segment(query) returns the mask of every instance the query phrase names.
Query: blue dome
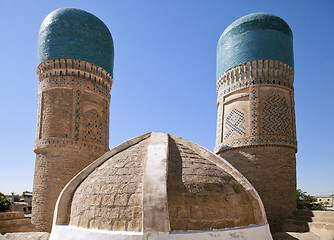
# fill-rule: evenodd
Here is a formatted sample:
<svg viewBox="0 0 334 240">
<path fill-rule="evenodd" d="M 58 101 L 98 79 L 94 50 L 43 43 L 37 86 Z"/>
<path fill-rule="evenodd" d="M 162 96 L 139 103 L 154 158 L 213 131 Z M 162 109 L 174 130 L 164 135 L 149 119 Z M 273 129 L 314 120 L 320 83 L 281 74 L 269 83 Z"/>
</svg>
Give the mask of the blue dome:
<svg viewBox="0 0 334 240">
<path fill-rule="evenodd" d="M 89 62 L 101 67 L 113 75 L 113 69 L 114 49 L 112 37 L 107 27 L 100 19 L 89 13 L 80 9 L 72 8 L 61 8 L 52 12 L 46 17 L 42 23 L 39 31 L 38 46 L 38 64 L 48 60 L 57 59 L 75 59 Z"/>
<path fill-rule="evenodd" d="M 217 78 L 225 71 L 239 64 L 255 60 L 276 60 L 284 62 L 292 67 L 294 66 L 293 51 L 293 37 L 291 29 L 283 19 L 274 15 L 266 13 L 253 13 L 240 18 L 235 21 L 225 29 L 218 42 L 217 49 Z"/>
</svg>

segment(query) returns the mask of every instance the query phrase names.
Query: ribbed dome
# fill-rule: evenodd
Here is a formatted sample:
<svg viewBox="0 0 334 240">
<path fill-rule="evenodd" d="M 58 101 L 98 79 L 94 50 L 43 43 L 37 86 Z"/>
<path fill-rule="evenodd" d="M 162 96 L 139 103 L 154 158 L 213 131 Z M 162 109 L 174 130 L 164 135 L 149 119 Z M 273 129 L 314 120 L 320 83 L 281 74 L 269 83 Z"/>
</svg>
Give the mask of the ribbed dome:
<svg viewBox="0 0 334 240">
<path fill-rule="evenodd" d="M 72 234 L 77 239 L 194 239 L 204 238 L 213 235 L 218 239 L 224 239 L 231 234 L 236 235 L 235 239 L 269 239 L 270 234 L 262 202 L 253 188 L 245 178 L 223 159 L 203 148 L 187 140 L 171 135 L 160 133 L 149 133 L 130 140 L 115 148 L 98 159 L 71 180 L 63 190 L 58 200 L 54 218 L 54 223 L 50 239 L 72 239 Z"/>
<path fill-rule="evenodd" d="M 286 63 L 292 67 L 294 66 L 293 53 L 293 37 L 291 29 L 285 21 L 279 17 L 268 13 L 253 13 L 240 18 L 235 21 L 225 29 L 218 42 L 217 49 L 217 78 L 225 71 L 239 64 L 255 60 L 277 60 Z"/>
<path fill-rule="evenodd" d="M 66 58 L 87 61 L 101 67 L 113 75 L 113 68 L 114 50 L 112 37 L 107 27 L 100 19 L 89 13 L 80 9 L 72 8 L 60 8 L 50 13 L 43 21 L 40 28 L 38 42 L 38 64 L 48 60 Z"/>
</svg>

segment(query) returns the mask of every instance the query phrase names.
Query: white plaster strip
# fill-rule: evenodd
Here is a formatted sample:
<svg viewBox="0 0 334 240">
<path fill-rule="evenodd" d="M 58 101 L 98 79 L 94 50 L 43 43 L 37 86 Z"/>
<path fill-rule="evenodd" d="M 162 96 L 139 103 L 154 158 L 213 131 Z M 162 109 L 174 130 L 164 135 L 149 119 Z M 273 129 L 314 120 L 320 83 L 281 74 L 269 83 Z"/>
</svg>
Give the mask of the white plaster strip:
<svg viewBox="0 0 334 240">
<path fill-rule="evenodd" d="M 144 239 L 156 239 L 157 235 L 161 235 L 161 233 L 168 233 L 170 228 L 169 224 L 169 220 L 167 196 L 167 175 L 168 143 L 168 135 L 161 133 L 152 133 L 147 148 L 147 152 L 143 184 L 143 227 Z"/>
<path fill-rule="evenodd" d="M 168 240 L 212 240 L 220 239 L 227 240 L 272 240 L 272 238 L 268 224 L 264 225 L 239 228 L 236 228 L 223 230 L 203 231 L 176 232 L 172 232 L 168 237 Z"/>
<path fill-rule="evenodd" d="M 74 226 L 66 225 L 58 225 L 54 226 L 49 240 L 85 240 L 89 239 L 100 240 L 111 240 L 115 239 L 120 240 L 140 240 L 144 239 L 165 240 L 214 240 L 222 239 L 227 240 L 272 240 L 272 238 L 268 224 L 260 226 L 255 226 L 222 230 L 202 231 L 187 231 L 189 232 L 180 231 L 169 233 L 159 233 L 149 234 L 145 236 L 140 232 L 112 231 L 93 229 L 86 229 Z"/>
<path fill-rule="evenodd" d="M 142 232 L 131 232 L 117 231 L 113 231 L 93 229 L 87 229 L 79 227 L 68 225 L 54 225 L 50 236 L 49 240 L 90 240 L 106 240 L 110 239 L 125 240 L 142 240 Z"/>
</svg>

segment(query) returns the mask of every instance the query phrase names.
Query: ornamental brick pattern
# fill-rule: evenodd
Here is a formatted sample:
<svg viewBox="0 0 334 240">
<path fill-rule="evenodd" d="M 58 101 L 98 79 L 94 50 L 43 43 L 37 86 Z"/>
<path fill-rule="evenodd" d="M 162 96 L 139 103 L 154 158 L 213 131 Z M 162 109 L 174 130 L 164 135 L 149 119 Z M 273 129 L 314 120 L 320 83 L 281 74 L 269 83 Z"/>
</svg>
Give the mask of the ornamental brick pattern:
<svg viewBox="0 0 334 240">
<path fill-rule="evenodd" d="M 32 221 L 36 226 L 38 231 L 51 231 L 53 213 L 56 201 L 61 190 L 71 178 L 105 152 L 109 150 L 109 123 L 110 91 L 112 83 L 112 76 L 103 69 L 91 63 L 73 59 L 59 59 L 42 62 L 36 70 L 39 76 L 38 95 L 39 102 L 38 107 L 37 134 L 34 149 L 36 156 L 36 162 L 34 180 L 33 214 Z"/>
<path fill-rule="evenodd" d="M 285 98 L 280 96 L 279 94 L 272 94 L 262 101 L 264 102 L 261 113 L 261 134 L 266 134 L 281 135 L 292 136 L 292 130 L 291 111 L 287 102 Z"/>
<path fill-rule="evenodd" d="M 226 71 L 217 79 L 217 90 L 218 94 L 217 103 L 218 108 L 217 121 L 217 132 L 215 152 L 228 161 L 235 167 L 248 179 L 258 192 L 264 204 L 272 232 L 280 231 L 283 220 L 296 208 L 295 191 L 296 187 L 295 158 L 297 147 L 295 121 L 293 88 L 294 74 L 292 67 L 280 61 L 266 60 L 259 60 L 241 64 Z"/>
<path fill-rule="evenodd" d="M 218 111 L 215 153 L 236 147 L 246 147 L 258 145 L 270 145 L 291 147 L 297 149 L 294 107 L 293 84 L 293 69 L 288 65 L 278 61 L 266 60 L 259 60 L 245 63 L 228 70 L 217 79 L 217 91 L 218 95 L 217 100 Z"/>
</svg>

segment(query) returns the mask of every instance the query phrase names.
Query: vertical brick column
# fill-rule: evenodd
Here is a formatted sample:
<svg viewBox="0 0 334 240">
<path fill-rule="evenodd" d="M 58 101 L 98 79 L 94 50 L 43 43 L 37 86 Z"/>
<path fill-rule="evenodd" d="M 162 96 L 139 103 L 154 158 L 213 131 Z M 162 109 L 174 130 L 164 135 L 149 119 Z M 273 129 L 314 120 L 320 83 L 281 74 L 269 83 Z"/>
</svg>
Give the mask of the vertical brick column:
<svg viewBox="0 0 334 240">
<path fill-rule="evenodd" d="M 292 38 L 292 32 L 288 25 L 279 17 L 264 13 L 256 13 L 242 17 L 231 24 L 223 33 L 218 43 L 217 52 L 217 130 L 215 152 L 228 161 L 246 177 L 258 192 L 263 202 L 272 232 L 281 231 L 282 221 L 292 213 L 296 206 L 296 164 L 295 155 L 297 148 L 295 120 L 294 91 L 293 85 L 294 81 Z"/>
<path fill-rule="evenodd" d="M 104 153 L 109 150 L 109 119 L 110 91 L 112 83 L 112 78 L 110 74 L 101 68 L 89 62 L 72 59 L 47 60 L 39 65 L 37 71 L 39 76 L 38 97 L 38 110 L 37 133 L 34 149 L 36 156 L 33 194 L 33 212 L 32 221 L 36 226 L 38 231 L 51 231 L 53 213 L 56 202 L 60 192 L 67 182 L 81 170 Z"/>
</svg>

